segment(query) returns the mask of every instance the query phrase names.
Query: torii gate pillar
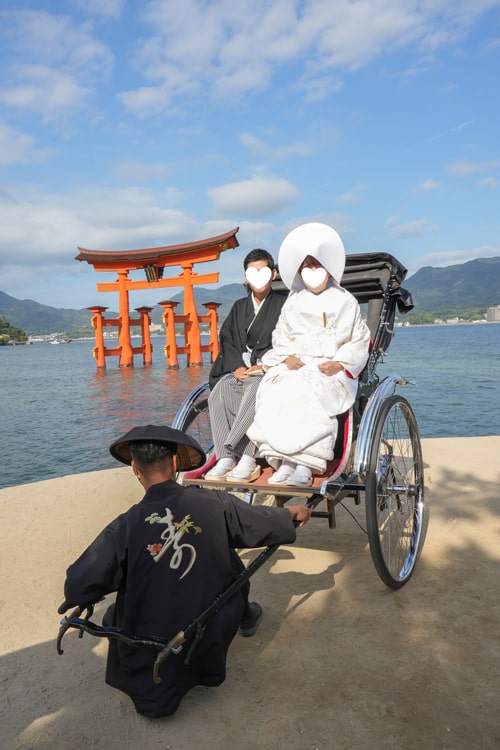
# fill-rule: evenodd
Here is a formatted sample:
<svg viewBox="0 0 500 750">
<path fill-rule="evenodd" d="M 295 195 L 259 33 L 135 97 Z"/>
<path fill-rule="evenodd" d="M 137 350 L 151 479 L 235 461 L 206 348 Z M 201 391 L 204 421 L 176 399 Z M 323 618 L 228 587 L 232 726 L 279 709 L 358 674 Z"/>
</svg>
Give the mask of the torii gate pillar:
<svg viewBox="0 0 500 750">
<path fill-rule="evenodd" d="M 119 328 L 118 341 L 120 350 L 119 363 L 119 367 L 128 367 L 133 366 L 133 353 L 131 343 L 130 328 L 129 305 L 129 298 L 127 282 L 128 282 L 128 270 L 119 270 L 118 275 L 119 303 Z"/>
<path fill-rule="evenodd" d="M 150 326 L 151 321 L 149 313 L 151 312 L 153 308 L 146 306 L 135 308 L 140 315 L 142 348 L 143 360 L 144 365 L 152 365 L 152 354 L 153 348 L 151 343 L 149 326 Z"/>
<path fill-rule="evenodd" d="M 187 366 L 202 366 L 203 363 L 201 349 L 201 343 L 199 323 L 194 296 L 193 283 L 193 263 L 183 266 L 183 272 L 182 276 L 184 287 L 184 313 L 187 319 L 185 327 L 186 335 L 187 357 Z"/>
</svg>

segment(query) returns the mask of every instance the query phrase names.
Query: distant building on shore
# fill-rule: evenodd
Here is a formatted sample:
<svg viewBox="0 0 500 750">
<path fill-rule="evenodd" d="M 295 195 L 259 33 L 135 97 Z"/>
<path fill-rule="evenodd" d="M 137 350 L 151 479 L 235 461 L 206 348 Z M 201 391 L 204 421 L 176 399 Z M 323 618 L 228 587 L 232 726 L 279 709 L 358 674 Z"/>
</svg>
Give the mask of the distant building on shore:
<svg viewBox="0 0 500 750">
<path fill-rule="evenodd" d="M 486 318 L 487 322 L 500 322 L 500 305 L 489 307 L 487 309 Z"/>
</svg>

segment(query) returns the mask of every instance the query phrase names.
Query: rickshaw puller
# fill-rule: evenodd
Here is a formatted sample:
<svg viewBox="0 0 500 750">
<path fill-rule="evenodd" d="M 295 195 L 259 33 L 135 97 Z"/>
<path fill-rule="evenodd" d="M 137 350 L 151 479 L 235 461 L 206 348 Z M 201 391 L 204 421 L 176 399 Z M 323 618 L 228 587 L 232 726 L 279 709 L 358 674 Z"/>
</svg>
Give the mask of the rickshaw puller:
<svg viewBox="0 0 500 750">
<path fill-rule="evenodd" d="M 183 432 L 164 426 L 149 425 L 134 428 L 111 445 L 110 452 L 115 458 L 129 465 L 146 491 L 142 500 L 112 521 L 68 570 L 64 589 L 65 599 L 58 612 L 98 601 L 108 593 L 117 591 L 116 602 L 105 613 L 106 624 L 128 631 L 159 637 L 169 637 L 182 629 L 221 594 L 244 568 L 235 549 L 292 543 L 295 539 L 295 523 L 302 525 L 310 518 L 310 509 L 301 505 L 282 508 L 249 505 L 228 493 L 178 485 L 175 480 L 175 472 L 197 468 L 206 461 L 205 454 L 197 442 Z M 105 682 L 129 695 L 138 713 L 148 717 L 166 716 L 175 712 L 185 694 L 196 685 L 215 686 L 225 681 L 227 649 L 239 629 L 242 635 L 253 636 L 263 613 L 258 603 L 248 603 L 248 582 L 209 621 L 187 664 L 181 655 L 174 655 L 162 664 L 161 683 L 157 685 L 152 678 L 156 652 L 150 648 L 133 646 L 114 640 L 109 641 Z"/>
</svg>

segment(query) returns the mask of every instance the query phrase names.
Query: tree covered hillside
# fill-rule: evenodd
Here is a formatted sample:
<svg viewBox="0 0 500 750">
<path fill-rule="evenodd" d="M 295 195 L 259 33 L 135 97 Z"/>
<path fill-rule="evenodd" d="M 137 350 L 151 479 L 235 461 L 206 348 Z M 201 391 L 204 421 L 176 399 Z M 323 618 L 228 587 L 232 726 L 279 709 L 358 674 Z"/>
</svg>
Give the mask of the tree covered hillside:
<svg viewBox="0 0 500 750">
<path fill-rule="evenodd" d="M 14 324 L 23 328 L 31 335 L 47 334 L 55 332 L 65 332 L 73 335 L 82 330 L 86 331 L 90 336 L 94 333 L 90 323 L 91 313 L 86 309 L 76 310 L 61 308 L 57 308 L 41 304 L 29 299 L 19 300 L 5 293 L 0 291 L 0 315 L 4 316 Z"/>
<path fill-rule="evenodd" d="M 25 331 L 19 327 L 11 326 L 8 320 L 4 317 L 0 315 L 0 345 L 5 345 L 9 343 L 9 341 L 20 342 L 26 342 L 28 338 Z"/>
<path fill-rule="evenodd" d="M 471 309 L 485 312 L 488 307 L 500 304 L 500 257 L 476 259 L 465 263 L 443 267 L 423 267 L 412 276 L 406 279 L 402 285 L 411 292 L 415 303 L 415 313 L 426 312 L 444 316 L 459 314 Z"/>
</svg>

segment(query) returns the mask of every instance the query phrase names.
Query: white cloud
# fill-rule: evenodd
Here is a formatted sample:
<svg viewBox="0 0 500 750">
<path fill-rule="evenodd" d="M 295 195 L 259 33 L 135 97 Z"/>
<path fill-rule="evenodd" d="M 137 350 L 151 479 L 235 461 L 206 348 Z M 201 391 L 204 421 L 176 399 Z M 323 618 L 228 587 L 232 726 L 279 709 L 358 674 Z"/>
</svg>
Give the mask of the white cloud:
<svg viewBox="0 0 500 750">
<path fill-rule="evenodd" d="M 418 190 L 422 192 L 431 192 L 439 189 L 440 185 L 441 184 L 430 178 L 419 183 Z"/>
<path fill-rule="evenodd" d="M 302 76 L 297 88 L 304 92 L 305 102 L 314 102 L 321 101 L 332 95 L 341 91 L 344 87 L 344 83 L 335 75 L 318 75 L 314 70 Z"/>
<path fill-rule="evenodd" d="M 278 146 L 269 144 L 249 133 L 244 133 L 240 135 L 240 142 L 250 151 L 257 156 L 262 158 L 278 160 L 283 160 L 293 156 L 309 156 L 313 150 L 309 144 L 301 143 L 282 144 Z"/>
<path fill-rule="evenodd" d="M 472 0 L 436 0 L 432 3 L 396 3 L 392 0 L 353 1 L 349 0 L 310 0 L 307 4 L 294 0 L 240 0 L 237 4 L 232 0 L 152 0 L 145 5 L 143 20 L 154 35 L 140 39 L 134 57 L 135 65 L 151 85 L 122 92 L 120 97 L 126 107 L 138 114 L 149 108 L 156 112 L 166 108 L 174 96 L 204 89 L 208 96 L 230 97 L 267 88 L 275 83 L 281 69 L 296 65 L 295 88 L 306 91 L 306 100 L 318 100 L 337 92 L 343 84 L 339 77 L 342 72 L 355 70 L 380 57 L 392 55 L 405 47 L 413 52 L 418 66 L 443 46 L 458 42 L 467 32 L 475 19 L 489 8 L 498 5 L 498 0 L 487 0 L 477 3 Z M 468 121 L 446 132 L 455 132 L 473 123 Z"/>
<path fill-rule="evenodd" d="M 5 12 L 2 16 L 2 26 L 1 39 L 5 49 L 9 50 L 13 59 L 23 60 L 23 63 L 45 66 L 61 66 L 89 80 L 95 80 L 109 74 L 113 59 L 106 45 L 94 36 L 90 24 L 77 24 L 67 16 L 52 14 L 46 11 L 34 11 L 22 9 Z"/>
<path fill-rule="evenodd" d="M 144 87 L 144 86 L 132 91 L 125 91 L 117 94 L 117 98 L 123 105 L 127 111 L 134 112 L 138 115 L 146 116 L 148 113 L 152 114 L 161 112 L 170 100 L 170 93 L 161 87 Z"/>
<path fill-rule="evenodd" d="M 352 192 L 345 192 L 338 196 L 338 201 L 341 203 L 349 204 L 349 203 L 353 204 L 358 202 L 359 199 L 357 195 L 356 195 Z"/>
<path fill-rule="evenodd" d="M 126 162 L 115 165 L 114 172 L 122 181 L 134 184 L 142 184 L 162 180 L 167 176 L 169 169 L 167 165 L 163 163 L 146 163 L 145 162 Z"/>
<path fill-rule="evenodd" d="M 108 19 L 115 19 L 119 18 L 126 5 L 126 0 L 70 0 L 72 5 L 87 14 Z"/>
<path fill-rule="evenodd" d="M 436 141 L 446 137 L 460 133 L 465 129 L 470 127 L 475 124 L 475 120 L 468 120 L 446 130 L 430 138 L 430 142 Z"/>
<path fill-rule="evenodd" d="M 110 250 L 152 247 L 188 242 L 217 235 L 233 229 L 235 224 L 226 219 L 199 221 L 192 215 L 171 207 L 171 196 L 168 190 L 158 194 L 146 189 L 84 189 L 65 194 L 47 194 L 30 186 L 16 192 L 0 190 L 0 268 L 1 290 L 19 298 L 29 297 L 43 303 L 79 307 L 95 302 L 95 284 L 108 278 L 105 274 L 96 275 L 90 266 L 73 260 L 78 252 L 78 246 L 90 249 Z M 234 268 L 235 280 L 241 280 L 241 260 L 252 246 L 267 246 L 264 239 L 273 233 L 280 240 L 283 232 L 264 222 L 242 221 L 238 238 L 244 247 L 224 256 L 224 275 L 227 270 L 227 259 Z M 51 277 L 60 280 L 56 303 L 49 295 L 47 284 Z M 196 269 L 199 273 L 223 270 L 210 264 L 204 270 L 201 264 Z M 74 299 L 68 298 L 74 282 L 78 290 Z M 56 291 L 57 285 L 54 281 L 52 294 Z"/>
<path fill-rule="evenodd" d="M 449 165 L 447 169 L 449 173 L 457 175 L 466 175 L 477 174 L 492 170 L 499 169 L 500 167 L 500 160 L 490 160 L 492 161 L 476 162 L 457 162 Z"/>
<path fill-rule="evenodd" d="M 0 28 L 0 42 L 5 59 L 4 68 L 6 82 L 0 89 L 0 101 L 8 107 L 40 113 L 47 119 L 52 119 L 64 112 L 72 112 L 83 104 L 95 87 L 108 79 L 112 69 L 113 57 L 106 46 L 94 36 L 90 27 L 85 24 L 77 25 L 66 16 L 51 14 L 45 11 L 15 10 L 3 12 Z"/>
<path fill-rule="evenodd" d="M 500 46 L 500 38 L 496 38 L 488 42 L 485 46 L 486 51 L 491 51 L 495 52 Z"/>
<path fill-rule="evenodd" d="M 35 265 L 43 260 L 44 265 L 72 263 L 78 245 L 94 249 L 116 249 L 171 244 L 189 237 L 202 237 L 200 226 L 195 220 L 181 211 L 163 206 L 161 197 L 140 189 L 117 190 L 95 189 L 81 190 L 68 194 L 46 194 L 34 189 L 27 188 L 12 196 L 12 202 L 0 203 L 0 222 L 2 226 L 0 237 L 0 259 L 5 268 L 7 261 L 16 263 L 23 262 L 28 273 L 31 264 Z M 17 252 L 11 253 L 14 245 Z"/>
<path fill-rule="evenodd" d="M 134 88 L 123 87 L 117 97 L 126 109 L 140 116 L 166 111 L 174 98 L 204 93 L 208 97 L 228 98 L 277 86 L 280 74 L 295 67 L 293 89 L 304 92 L 305 101 L 317 101 L 338 92 L 344 84 L 341 78 L 346 72 L 356 70 L 379 58 L 392 55 L 404 48 L 413 53 L 417 63 L 439 48 L 461 39 L 478 16 L 489 8 L 498 6 L 498 0 L 486 0 L 482 2 L 438 0 L 432 3 L 395 3 L 391 0 L 335 0 L 311 0 L 306 4 L 296 0 L 238 0 L 149 0 L 139 12 L 146 33 L 141 36 L 138 28 L 135 46 L 128 50 L 134 69 L 144 79 Z M 70 94 L 79 102 L 82 96 L 109 79 L 113 58 L 106 44 L 100 40 L 90 22 L 78 23 L 67 15 L 40 10 L 10 9 L 2 14 L 0 41 L 9 52 L 11 59 L 23 60 L 25 64 L 10 72 L 13 81 L 4 92 L 4 101 L 22 103 L 23 97 L 32 108 L 38 102 L 37 112 L 47 89 L 36 75 L 32 81 L 28 71 L 49 69 L 58 70 L 60 88 L 66 80 L 68 109 L 72 106 Z M 123 0 L 72 0 L 72 4 L 92 17 L 105 19 L 118 18 L 126 8 Z M 436 137 L 462 129 L 474 121 L 467 121 Z M 29 90 L 41 85 L 41 94 Z"/>
<path fill-rule="evenodd" d="M 450 174 L 463 175 L 476 174 L 484 170 L 479 163 L 469 162 L 457 162 L 448 166 L 447 170 Z"/>
<path fill-rule="evenodd" d="M 48 149 L 40 149 L 36 148 L 33 137 L 29 135 L 15 131 L 14 129 L 0 122 L 0 165 L 4 165 L 20 163 L 29 163 L 45 161 L 53 153 Z"/>
<path fill-rule="evenodd" d="M 80 85 L 75 77 L 54 69 L 42 66 L 26 65 L 17 67 L 16 72 L 19 84 L 0 90 L 0 102 L 9 107 L 42 114 L 46 120 L 51 120 L 57 117 L 62 113 L 82 107 L 90 93 L 90 89 Z"/>
<path fill-rule="evenodd" d="M 387 219 L 385 223 L 385 228 L 393 238 L 402 239 L 406 239 L 425 236 L 426 235 L 435 233 L 439 230 L 436 225 L 429 223 L 427 219 L 420 219 L 404 223 L 400 223 L 398 216 L 394 216 Z"/>
<path fill-rule="evenodd" d="M 135 88 L 124 88 L 117 96 L 126 109 L 140 115 L 165 111 L 174 97 L 193 95 L 205 91 L 206 95 L 226 98 L 269 88 L 284 69 L 297 66 L 294 88 L 305 92 L 305 100 L 318 100 L 336 93 L 343 85 L 340 74 L 358 69 L 376 59 L 405 48 L 413 50 L 417 60 L 440 47 L 460 39 L 479 15 L 498 4 L 498 0 L 487 0 L 483 2 L 436 0 L 433 4 L 395 3 L 391 0 L 336 1 L 310 0 L 306 5 L 297 0 L 240 0 L 237 4 L 232 0 L 151 0 L 143 5 L 142 20 L 149 35 L 137 36 L 136 46 L 130 51 L 135 69 L 145 80 Z M 50 97 L 43 114 L 48 117 L 55 99 L 55 111 L 76 106 L 97 86 L 109 79 L 113 58 L 106 44 L 99 40 L 90 22 L 78 23 L 65 14 L 14 8 L 2 13 L 0 41 L 12 58 L 24 63 L 10 70 L 12 81 L 3 91 L 3 101 L 19 108 L 23 102 L 33 111 L 39 111 L 46 95 L 51 93 L 50 79 L 60 90 Z M 72 4 L 94 17 L 119 18 L 125 7 L 125 0 L 72 0 Z M 472 120 L 460 124 L 435 138 L 471 125 Z"/>
<path fill-rule="evenodd" d="M 337 200 L 341 203 L 349 204 L 353 204 L 358 202 L 360 198 L 360 193 L 365 190 L 366 190 L 367 186 L 365 185 L 358 185 L 350 190 L 343 193 L 338 196 Z"/>
<path fill-rule="evenodd" d="M 495 189 L 500 186 L 500 181 L 498 178 L 492 177 L 488 177 L 478 181 L 478 184 L 482 187 L 490 189 Z"/>
<path fill-rule="evenodd" d="M 221 214 L 247 217 L 258 216 L 269 216 L 287 208 L 299 198 L 300 191 L 286 180 L 281 178 L 269 178 L 257 176 L 251 179 L 227 184 L 213 188 L 207 191 L 217 213 Z"/>
</svg>

